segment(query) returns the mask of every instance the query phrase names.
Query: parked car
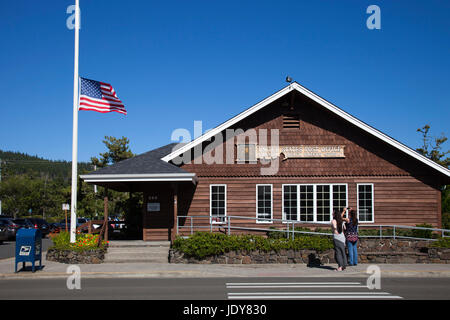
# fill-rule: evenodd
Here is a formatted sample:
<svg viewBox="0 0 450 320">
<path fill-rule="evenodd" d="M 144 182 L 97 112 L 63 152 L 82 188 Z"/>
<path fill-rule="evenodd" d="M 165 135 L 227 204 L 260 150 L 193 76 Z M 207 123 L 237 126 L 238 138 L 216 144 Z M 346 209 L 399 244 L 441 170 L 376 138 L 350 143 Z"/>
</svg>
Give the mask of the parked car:
<svg viewBox="0 0 450 320">
<path fill-rule="evenodd" d="M 50 232 L 53 233 L 59 233 L 61 231 L 60 224 L 58 223 L 52 223 L 48 226 L 50 226 Z"/>
<path fill-rule="evenodd" d="M 18 229 L 23 228 L 33 228 L 33 225 L 29 219 L 24 218 L 20 218 L 18 219 L 14 219 L 13 221 L 18 227 Z"/>
<path fill-rule="evenodd" d="M 8 218 L 2 217 L 0 217 L 0 221 L 3 221 L 6 226 L 6 232 L 8 240 L 15 239 L 15 235 L 18 229 L 18 226 L 14 223 L 12 218 L 6 217 Z"/>
<path fill-rule="evenodd" d="M 83 218 L 77 218 L 77 222 L 76 226 L 77 228 L 84 224 L 85 223 L 89 221 L 89 219 Z M 65 231 L 66 227 L 66 220 L 64 219 L 60 221 L 59 226 L 60 231 Z M 68 217 L 67 222 L 67 231 L 70 231 L 71 221 L 70 222 L 70 217 Z"/>
<path fill-rule="evenodd" d="M 42 237 L 45 237 L 50 231 L 50 227 L 48 223 L 44 219 L 38 218 L 29 218 L 28 220 L 32 223 L 33 227 L 33 228 L 38 229 L 41 231 L 42 235 Z"/>
<path fill-rule="evenodd" d="M 0 244 L 4 243 L 2 242 L 8 240 L 8 235 L 7 230 L 8 226 L 7 222 L 2 219 L 0 219 Z"/>
</svg>

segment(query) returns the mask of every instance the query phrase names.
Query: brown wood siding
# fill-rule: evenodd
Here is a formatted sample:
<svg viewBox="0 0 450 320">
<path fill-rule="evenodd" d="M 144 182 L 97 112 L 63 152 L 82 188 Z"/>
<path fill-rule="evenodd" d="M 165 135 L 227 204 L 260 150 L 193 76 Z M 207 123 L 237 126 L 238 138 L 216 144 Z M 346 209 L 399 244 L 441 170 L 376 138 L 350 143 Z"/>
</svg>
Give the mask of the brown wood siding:
<svg viewBox="0 0 450 320">
<path fill-rule="evenodd" d="M 195 192 L 189 207 L 179 211 L 179 216 L 203 216 L 204 218 L 194 218 L 194 226 L 209 227 L 210 203 L 210 184 L 227 184 L 227 194 L 226 203 L 228 216 L 256 217 L 256 184 L 273 184 L 273 219 L 282 219 L 282 184 L 347 184 L 347 191 L 348 203 L 350 207 L 357 208 L 357 183 L 370 183 L 374 185 L 374 220 L 372 224 L 401 225 L 408 225 L 415 226 L 416 224 L 427 223 L 436 227 L 440 226 L 439 202 L 437 195 L 438 191 L 412 177 L 368 177 L 360 178 L 350 177 L 334 178 L 330 177 L 314 178 L 251 178 L 247 177 L 229 178 L 215 178 L 205 177 L 199 179 Z M 279 221 L 272 224 L 256 224 L 254 220 L 233 219 L 232 224 L 239 227 L 266 228 L 272 227 L 285 228 Z M 183 234 L 190 234 L 190 219 L 185 219 L 179 224 L 189 228 L 180 228 Z M 221 229 L 226 230 L 226 225 Z M 203 231 L 209 231 L 206 227 Z"/>
<path fill-rule="evenodd" d="M 435 187 L 449 183 L 449 179 L 424 164 L 353 125 L 301 95 L 297 94 L 294 101 L 294 112 L 281 105 L 284 100 L 278 100 L 266 107 L 236 124 L 230 129 L 256 129 L 259 134 L 261 129 L 267 129 L 267 140 L 270 145 L 270 129 L 279 129 L 279 145 L 345 145 L 345 158 L 295 159 L 279 159 L 279 169 L 276 176 L 413 176 Z M 208 176 L 222 176 L 226 177 L 245 176 L 261 176 L 261 167 L 269 167 L 258 162 L 251 164 L 226 163 L 227 142 L 225 141 L 214 150 L 223 149 L 223 155 L 222 164 L 195 163 L 200 162 L 199 158 L 181 166 L 185 170 L 196 173 L 199 177 Z M 300 120 L 300 129 L 283 129 L 283 114 L 289 114 L 293 112 L 298 113 Z M 235 160 L 237 156 L 235 146 L 233 156 Z M 210 142 L 202 144 L 204 149 Z M 290 102 L 290 96 L 285 99 Z M 235 145 L 238 140 L 234 140 Z M 195 157 L 192 152 L 191 157 Z"/>
</svg>

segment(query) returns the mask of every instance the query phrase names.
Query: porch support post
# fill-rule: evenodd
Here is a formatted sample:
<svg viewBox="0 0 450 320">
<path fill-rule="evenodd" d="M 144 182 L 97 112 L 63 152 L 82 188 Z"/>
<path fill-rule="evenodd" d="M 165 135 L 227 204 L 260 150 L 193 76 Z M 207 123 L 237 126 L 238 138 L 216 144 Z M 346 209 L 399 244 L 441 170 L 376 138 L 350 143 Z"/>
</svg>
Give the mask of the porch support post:
<svg viewBox="0 0 450 320">
<path fill-rule="evenodd" d="M 108 229 L 109 225 L 108 220 L 108 188 L 105 188 L 104 206 L 104 221 L 106 225 L 105 224 L 104 239 L 106 243 L 108 240 Z"/>
<path fill-rule="evenodd" d="M 173 189 L 174 190 L 173 195 L 173 225 L 171 235 L 171 242 L 173 243 L 175 239 L 176 235 L 178 221 L 177 217 L 178 209 L 178 201 L 177 186 L 175 185 Z"/>
</svg>

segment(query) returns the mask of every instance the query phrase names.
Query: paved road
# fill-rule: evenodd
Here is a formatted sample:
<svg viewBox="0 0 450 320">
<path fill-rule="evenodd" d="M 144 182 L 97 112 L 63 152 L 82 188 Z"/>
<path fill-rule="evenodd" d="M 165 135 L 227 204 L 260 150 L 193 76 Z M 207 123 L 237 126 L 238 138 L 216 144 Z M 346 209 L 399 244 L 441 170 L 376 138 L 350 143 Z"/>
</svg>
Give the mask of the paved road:
<svg viewBox="0 0 450 320">
<path fill-rule="evenodd" d="M 4 259 L 14 257 L 15 255 L 15 241 L 6 241 L 2 244 L 0 244 L 0 259 Z M 50 247 L 52 243 L 51 239 L 45 238 L 46 239 L 42 239 L 42 247 L 43 251 L 45 251 Z"/>
<path fill-rule="evenodd" d="M 419 299 L 446 300 L 450 299 L 450 278 L 386 278 L 381 280 L 381 289 L 369 290 L 366 285 L 366 278 L 300 278 L 163 278 L 116 278 L 112 279 L 98 278 L 91 278 L 81 279 L 81 290 L 68 290 L 67 285 L 67 280 L 63 278 L 55 279 L 32 279 L 0 280 L 0 299 L 44 299 L 48 300 L 73 299 L 140 300 L 144 299 L 159 300 L 213 300 L 250 299 L 255 300 L 322 299 L 336 300 L 355 299 L 386 300 Z"/>
</svg>

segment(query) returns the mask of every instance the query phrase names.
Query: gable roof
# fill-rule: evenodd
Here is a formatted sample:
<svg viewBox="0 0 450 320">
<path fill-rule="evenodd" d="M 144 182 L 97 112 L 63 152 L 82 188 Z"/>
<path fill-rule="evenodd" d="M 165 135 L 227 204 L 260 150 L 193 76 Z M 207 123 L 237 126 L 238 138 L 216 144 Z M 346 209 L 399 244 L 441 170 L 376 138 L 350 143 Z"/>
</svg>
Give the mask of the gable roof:
<svg viewBox="0 0 450 320">
<path fill-rule="evenodd" d="M 450 178 L 450 170 L 436 163 L 435 162 L 387 135 L 356 118 L 314 93 L 296 82 L 294 82 L 280 90 L 220 125 L 199 137 L 164 156 L 161 160 L 168 162 L 172 160 L 176 157 L 188 151 L 197 145 L 212 138 L 212 137 L 242 120 L 289 93 L 295 90 L 314 101 L 328 110 L 361 129 L 383 141 L 434 169 Z"/>
</svg>

